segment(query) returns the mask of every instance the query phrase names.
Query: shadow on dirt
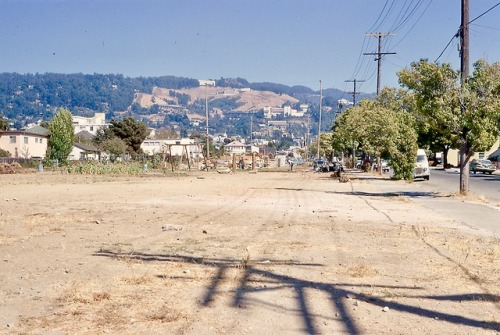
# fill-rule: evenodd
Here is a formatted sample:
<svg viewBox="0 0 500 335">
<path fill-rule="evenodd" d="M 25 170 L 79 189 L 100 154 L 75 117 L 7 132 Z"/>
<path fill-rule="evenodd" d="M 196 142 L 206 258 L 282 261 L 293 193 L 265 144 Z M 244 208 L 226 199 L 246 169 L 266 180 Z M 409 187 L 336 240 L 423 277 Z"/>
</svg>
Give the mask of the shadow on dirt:
<svg viewBox="0 0 500 335">
<path fill-rule="evenodd" d="M 325 317 L 331 320 L 342 322 L 346 333 L 353 335 L 362 334 L 357 319 L 352 313 L 352 304 L 357 300 L 365 302 L 383 308 L 387 307 L 393 310 L 414 315 L 432 320 L 439 319 L 446 322 L 472 327 L 489 329 L 500 331 L 500 323 L 478 320 L 459 315 L 435 311 L 422 307 L 396 302 L 392 299 L 386 299 L 358 293 L 343 287 L 349 287 L 364 286 L 351 283 L 329 283 L 306 280 L 276 273 L 269 269 L 275 266 L 308 267 L 321 267 L 321 264 L 277 260 L 251 261 L 210 258 L 201 258 L 185 256 L 161 254 L 129 253 L 119 253 L 108 250 L 99 250 L 94 256 L 122 259 L 130 259 L 151 262 L 171 262 L 195 264 L 217 270 L 203 296 L 198 302 L 203 307 L 210 307 L 216 299 L 218 294 L 227 294 L 227 290 L 220 289 L 221 284 L 226 280 L 226 272 L 231 268 L 237 268 L 241 270 L 241 275 L 233 294 L 231 306 L 235 308 L 247 308 L 250 301 L 261 304 L 266 304 L 278 309 L 283 307 L 271 302 L 266 303 L 251 296 L 264 292 L 283 290 L 291 290 L 295 293 L 294 297 L 299 308 L 302 321 L 304 334 L 314 335 L 320 333 L 316 325 Z M 332 309 L 332 317 L 319 315 L 313 312 L 311 307 L 315 302 L 307 295 L 312 289 L 326 294 Z M 420 287 L 414 287 L 388 286 L 384 285 L 383 288 L 390 289 L 397 289 L 420 290 Z M 430 296 L 426 299 L 441 299 L 460 300 L 457 296 L 444 297 L 440 296 Z M 498 301 L 500 297 L 487 295 L 484 301 Z M 373 288 L 378 286 L 368 285 Z M 465 296 L 463 300 L 467 300 Z"/>
<path fill-rule="evenodd" d="M 436 192 L 427 192 L 407 191 L 385 192 L 363 192 L 359 191 L 345 192 L 337 192 L 333 191 L 329 193 L 357 196 L 370 197 L 399 197 L 422 198 L 439 198 L 452 197 L 448 194 L 444 194 Z"/>
</svg>

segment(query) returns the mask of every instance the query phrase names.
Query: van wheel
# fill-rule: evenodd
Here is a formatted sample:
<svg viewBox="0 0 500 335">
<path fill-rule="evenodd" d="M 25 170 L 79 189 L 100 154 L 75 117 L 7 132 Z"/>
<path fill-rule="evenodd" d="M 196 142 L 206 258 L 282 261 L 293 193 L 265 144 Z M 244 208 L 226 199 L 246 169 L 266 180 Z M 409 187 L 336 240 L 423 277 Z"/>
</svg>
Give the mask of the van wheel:
<svg viewBox="0 0 500 335">
<path fill-rule="evenodd" d="M 424 176 L 423 179 L 425 180 L 429 180 L 430 178 L 430 176 Z"/>
</svg>

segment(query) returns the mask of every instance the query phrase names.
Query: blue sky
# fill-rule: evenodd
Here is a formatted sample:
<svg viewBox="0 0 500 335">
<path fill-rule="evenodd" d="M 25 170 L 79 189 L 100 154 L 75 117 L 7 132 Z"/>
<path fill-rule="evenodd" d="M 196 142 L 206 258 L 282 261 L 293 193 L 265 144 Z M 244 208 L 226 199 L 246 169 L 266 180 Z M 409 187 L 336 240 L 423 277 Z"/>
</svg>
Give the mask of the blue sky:
<svg viewBox="0 0 500 335">
<path fill-rule="evenodd" d="M 397 52 L 383 58 L 381 85 L 398 87 L 396 72 L 423 58 L 434 61 L 456 33 L 460 24 L 460 0 L 165 0 L 0 0 L 0 72 L 39 73 L 119 73 L 129 76 L 152 76 L 171 75 L 202 79 L 241 77 L 251 82 L 267 81 L 289 85 L 303 85 L 318 90 L 321 79 L 325 88 L 333 87 L 347 91 L 352 90 L 352 83 L 344 82 L 351 79 L 366 80 L 357 87 L 364 92 L 374 92 L 376 88 L 376 63 L 373 57 L 362 54 L 377 51 L 377 37 L 366 36 L 366 33 L 395 33 L 395 36 L 383 37 L 383 52 Z M 471 62 L 481 58 L 491 62 L 500 61 L 500 5 L 471 24 Z M 470 20 L 475 18 L 500 2 L 496 0 L 470 0 Z M 459 68 L 458 40 L 454 39 L 438 61 L 452 63 L 455 68 Z"/>
</svg>

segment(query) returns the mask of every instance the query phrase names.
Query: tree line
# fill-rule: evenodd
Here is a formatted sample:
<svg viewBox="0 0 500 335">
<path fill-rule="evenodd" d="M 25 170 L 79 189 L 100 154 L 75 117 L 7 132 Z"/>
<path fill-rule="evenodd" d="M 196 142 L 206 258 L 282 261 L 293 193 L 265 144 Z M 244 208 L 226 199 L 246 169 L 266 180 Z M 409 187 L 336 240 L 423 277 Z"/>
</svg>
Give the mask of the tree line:
<svg viewBox="0 0 500 335">
<path fill-rule="evenodd" d="M 474 71 L 463 85 L 459 80 L 461 74 L 448 64 L 431 63 L 426 60 L 411 63 L 410 67 L 397 72 L 401 89 L 385 88 L 374 101 L 364 100 L 358 105 L 347 110 L 338 117 L 334 123 L 331 144 L 334 149 L 352 152 L 357 149 L 375 157 L 391 158 L 395 178 L 412 179 L 414 163 L 418 147 L 444 153 L 444 166 L 447 166 L 447 154 L 450 149 L 466 148 L 460 166 L 461 177 L 460 190 L 462 194 L 468 192 L 468 162 L 475 152 L 485 151 L 491 148 L 500 135 L 500 63 L 489 64 L 484 61 L 477 61 L 474 65 Z"/>
</svg>

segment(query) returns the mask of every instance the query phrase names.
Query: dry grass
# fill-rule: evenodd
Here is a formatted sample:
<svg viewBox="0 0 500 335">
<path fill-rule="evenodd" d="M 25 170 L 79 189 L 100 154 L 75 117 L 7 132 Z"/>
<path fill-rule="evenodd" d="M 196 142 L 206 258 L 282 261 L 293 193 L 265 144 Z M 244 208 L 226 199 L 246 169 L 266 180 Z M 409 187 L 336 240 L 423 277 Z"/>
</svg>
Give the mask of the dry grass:
<svg viewBox="0 0 500 335">
<path fill-rule="evenodd" d="M 370 266 L 363 262 L 362 263 L 348 267 L 346 272 L 350 277 L 359 278 L 363 278 L 375 276 L 378 272 L 376 269 Z"/>
<path fill-rule="evenodd" d="M 178 321 L 182 319 L 187 319 L 186 315 L 177 310 L 165 305 L 158 308 L 153 309 L 144 314 L 144 319 L 148 321 L 159 321 L 163 323 L 168 323 Z"/>
</svg>

